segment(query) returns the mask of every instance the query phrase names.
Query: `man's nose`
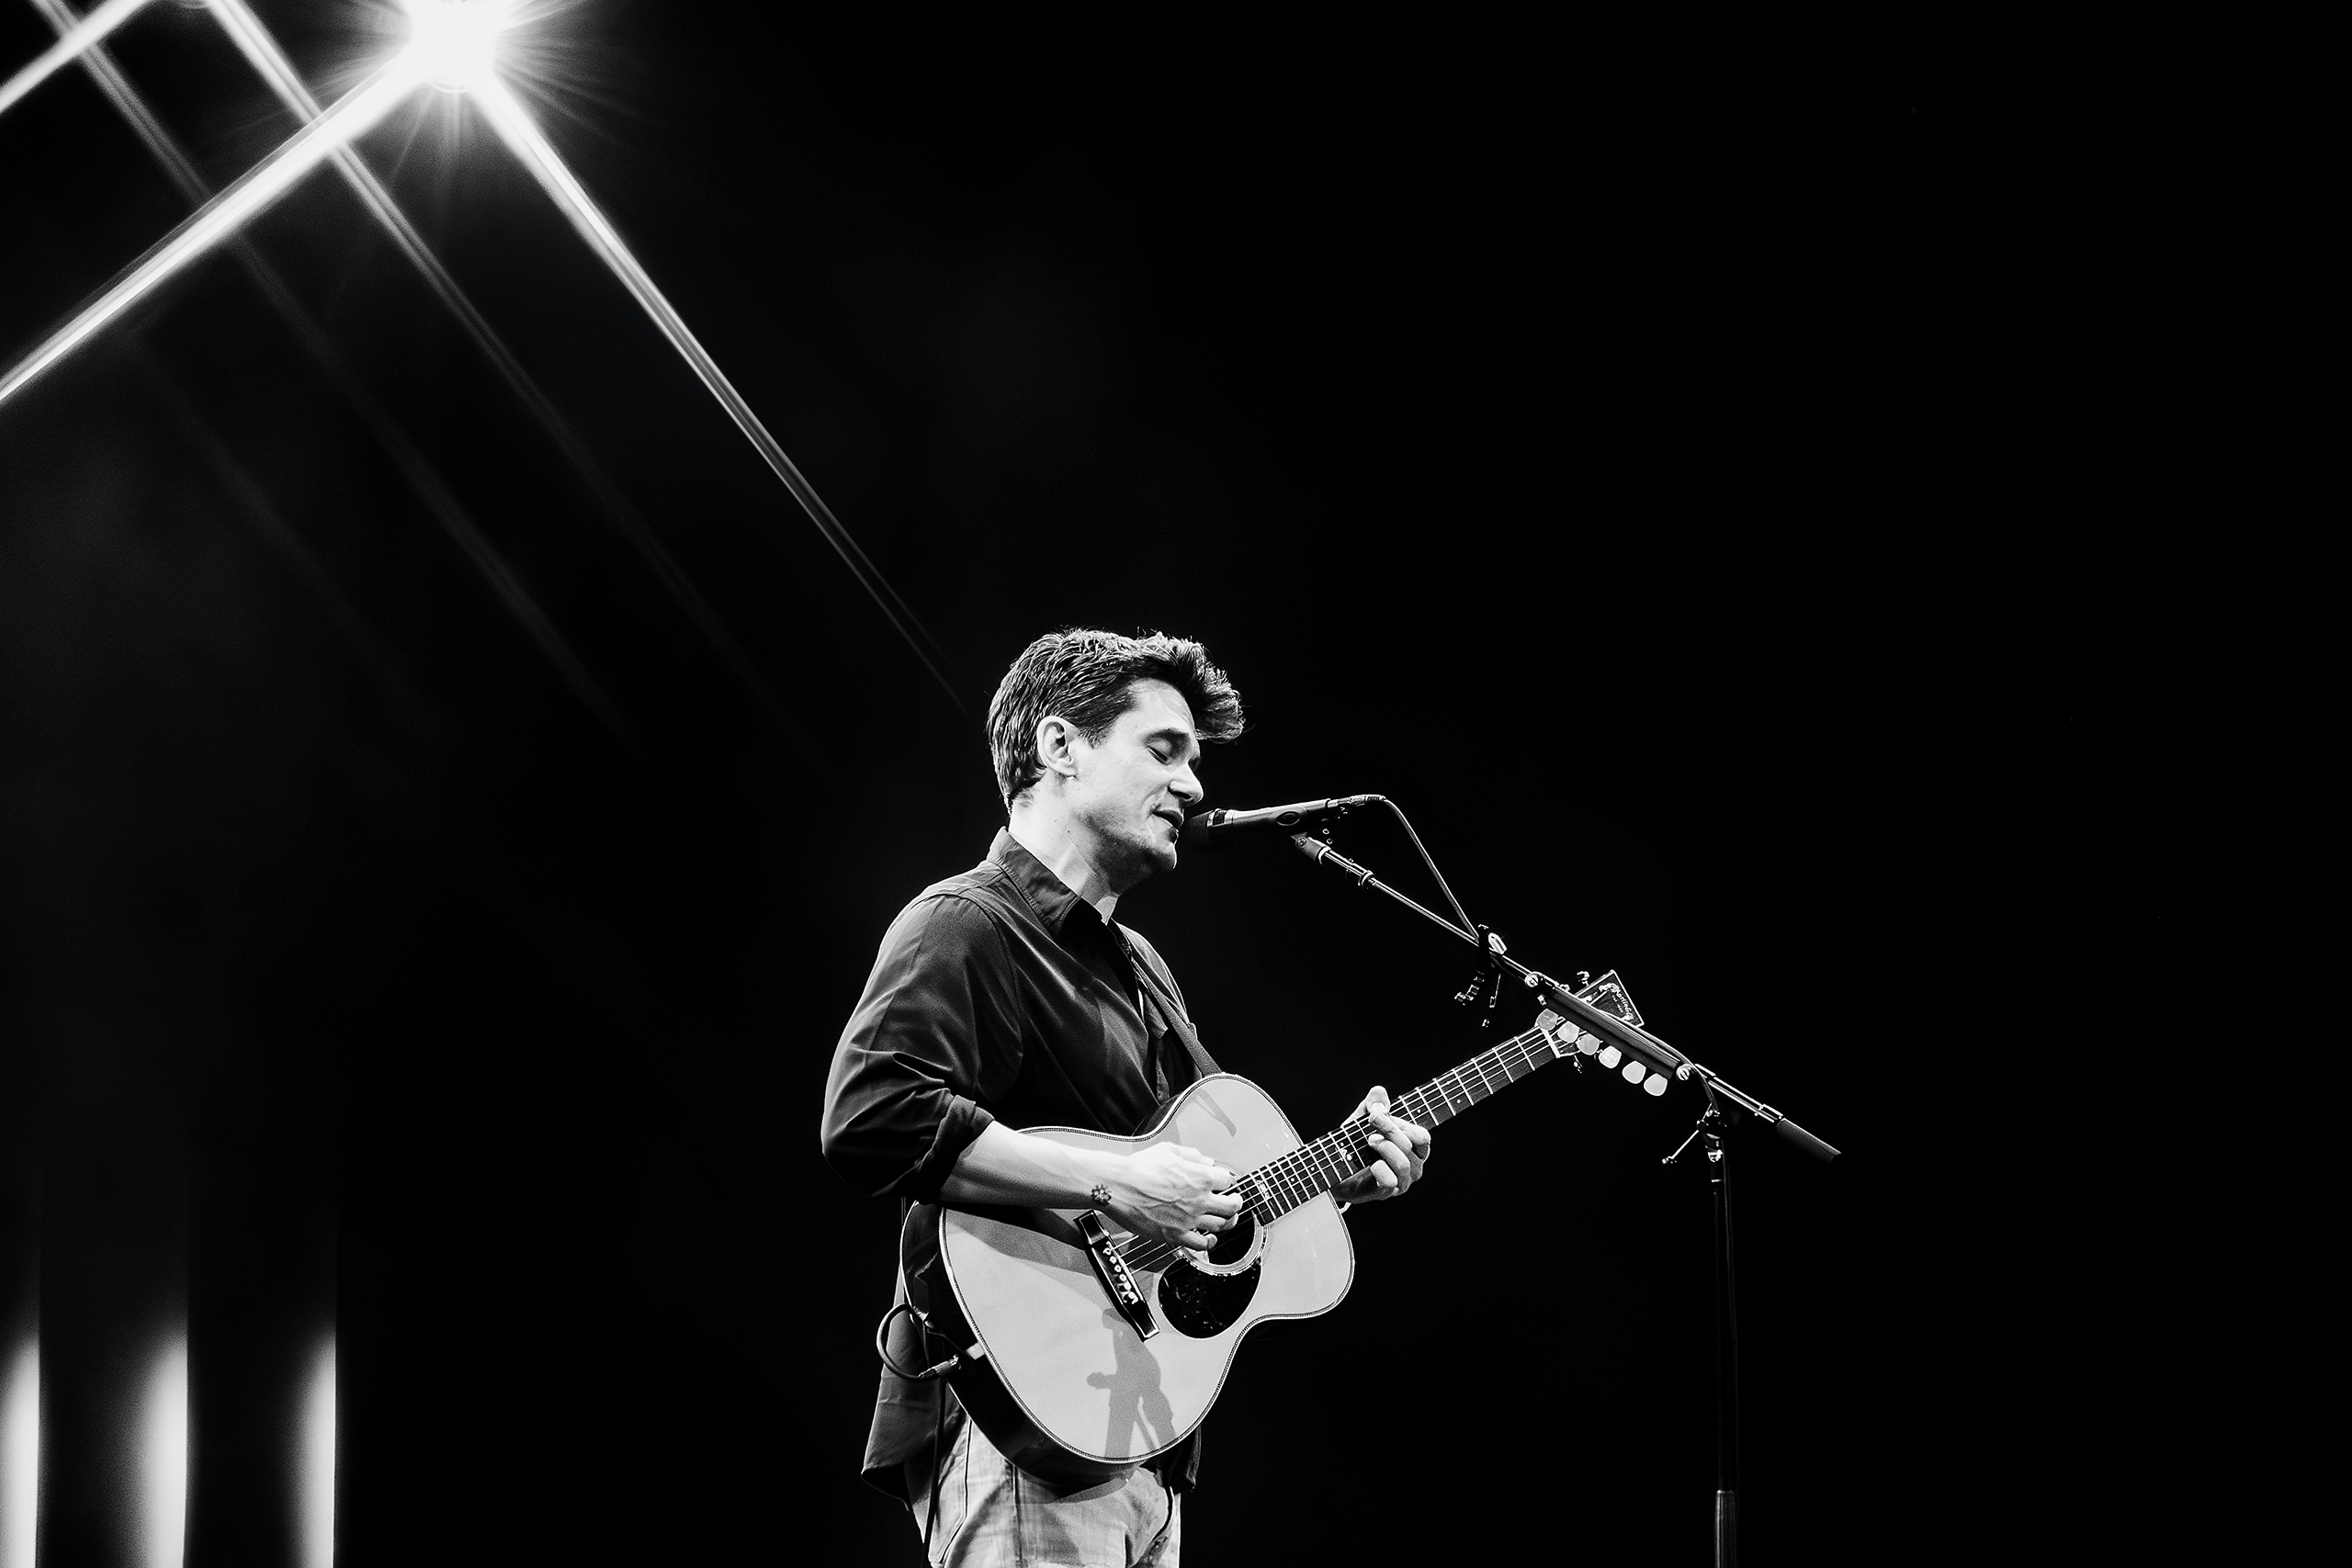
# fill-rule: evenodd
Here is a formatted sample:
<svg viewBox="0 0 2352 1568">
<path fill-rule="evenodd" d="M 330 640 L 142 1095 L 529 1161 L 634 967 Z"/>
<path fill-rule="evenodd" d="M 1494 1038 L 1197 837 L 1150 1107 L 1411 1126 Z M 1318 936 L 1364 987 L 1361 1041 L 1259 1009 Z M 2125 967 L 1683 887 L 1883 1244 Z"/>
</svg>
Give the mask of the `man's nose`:
<svg viewBox="0 0 2352 1568">
<path fill-rule="evenodd" d="M 1181 768 L 1170 785 L 1170 791 L 1190 805 L 1198 804 L 1205 792 L 1189 763 Z"/>
</svg>

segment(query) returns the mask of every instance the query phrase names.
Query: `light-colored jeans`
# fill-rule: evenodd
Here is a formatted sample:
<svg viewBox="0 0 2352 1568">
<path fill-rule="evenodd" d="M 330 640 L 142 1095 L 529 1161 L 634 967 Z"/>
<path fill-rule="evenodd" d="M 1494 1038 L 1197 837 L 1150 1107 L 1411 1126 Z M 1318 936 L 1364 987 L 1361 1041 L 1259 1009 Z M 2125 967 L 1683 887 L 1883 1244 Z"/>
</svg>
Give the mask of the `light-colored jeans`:
<svg viewBox="0 0 2352 1568">
<path fill-rule="evenodd" d="M 1178 1568 L 1182 1503 L 1148 1468 L 1081 1490 L 1059 1490 L 1016 1469 L 967 1418 L 959 1422 L 940 1474 L 937 1520 L 926 1548 L 933 1568 Z M 911 1506 L 919 1529 L 929 1519 L 930 1495 L 922 1491 Z"/>
</svg>

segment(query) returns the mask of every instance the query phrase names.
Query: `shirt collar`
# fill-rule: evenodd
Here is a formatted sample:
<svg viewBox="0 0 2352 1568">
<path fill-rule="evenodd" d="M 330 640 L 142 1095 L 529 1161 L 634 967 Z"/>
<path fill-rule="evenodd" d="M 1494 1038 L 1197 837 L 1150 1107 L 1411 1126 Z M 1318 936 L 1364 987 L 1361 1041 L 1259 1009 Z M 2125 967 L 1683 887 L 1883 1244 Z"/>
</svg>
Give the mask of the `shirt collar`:
<svg viewBox="0 0 2352 1568">
<path fill-rule="evenodd" d="M 1009 829 L 999 829 L 987 858 L 1008 872 L 1048 930 L 1059 937 L 1074 918 L 1080 930 L 1100 933 L 1106 928 L 1099 914 L 1055 873 L 1011 835 Z"/>
</svg>

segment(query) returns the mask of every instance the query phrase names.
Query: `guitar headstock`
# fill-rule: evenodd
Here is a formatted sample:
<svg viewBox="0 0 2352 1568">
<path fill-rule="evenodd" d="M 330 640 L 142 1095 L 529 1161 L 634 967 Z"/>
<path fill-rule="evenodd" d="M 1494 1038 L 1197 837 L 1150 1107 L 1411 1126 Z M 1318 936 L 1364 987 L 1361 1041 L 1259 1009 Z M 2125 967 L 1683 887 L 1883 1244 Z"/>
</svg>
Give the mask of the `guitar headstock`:
<svg viewBox="0 0 2352 1568">
<path fill-rule="evenodd" d="M 1668 1087 L 1668 1071 L 1628 1054 L 1546 1008 L 1537 1020 L 1557 1058 L 1574 1055 L 1596 1058 L 1601 1067 L 1615 1070 L 1628 1082 L 1638 1085 L 1652 1096 L 1662 1096 Z M 1612 970 L 1578 989 L 1574 995 L 1580 1000 L 1639 1028 L 1643 1021 L 1617 974 Z"/>
</svg>

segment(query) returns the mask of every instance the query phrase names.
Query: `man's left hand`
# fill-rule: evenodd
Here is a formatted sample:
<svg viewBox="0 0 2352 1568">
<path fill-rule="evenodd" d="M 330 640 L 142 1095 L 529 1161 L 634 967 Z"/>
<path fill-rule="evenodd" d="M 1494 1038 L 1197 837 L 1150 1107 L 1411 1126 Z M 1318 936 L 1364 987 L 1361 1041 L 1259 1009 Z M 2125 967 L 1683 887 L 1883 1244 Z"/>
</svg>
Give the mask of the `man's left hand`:
<svg viewBox="0 0 2352 1568">
<path fill-rule="evenodd" d="M 1396 1197 L 1408 1191 L 1423 1176 L 1432 1143 L 1428 1130 L 1388 1114 L 1390 1100 L 1385 1089 L 1375 1085 L 1355 1110 L 1368 1118 L 1374 1129 L 1367 1140 L 1377 1158 L 1372 1164 L 1333 1190 L 1333 1197 L 1345 1203 L 1362 1203 Z"/>
</svg>

